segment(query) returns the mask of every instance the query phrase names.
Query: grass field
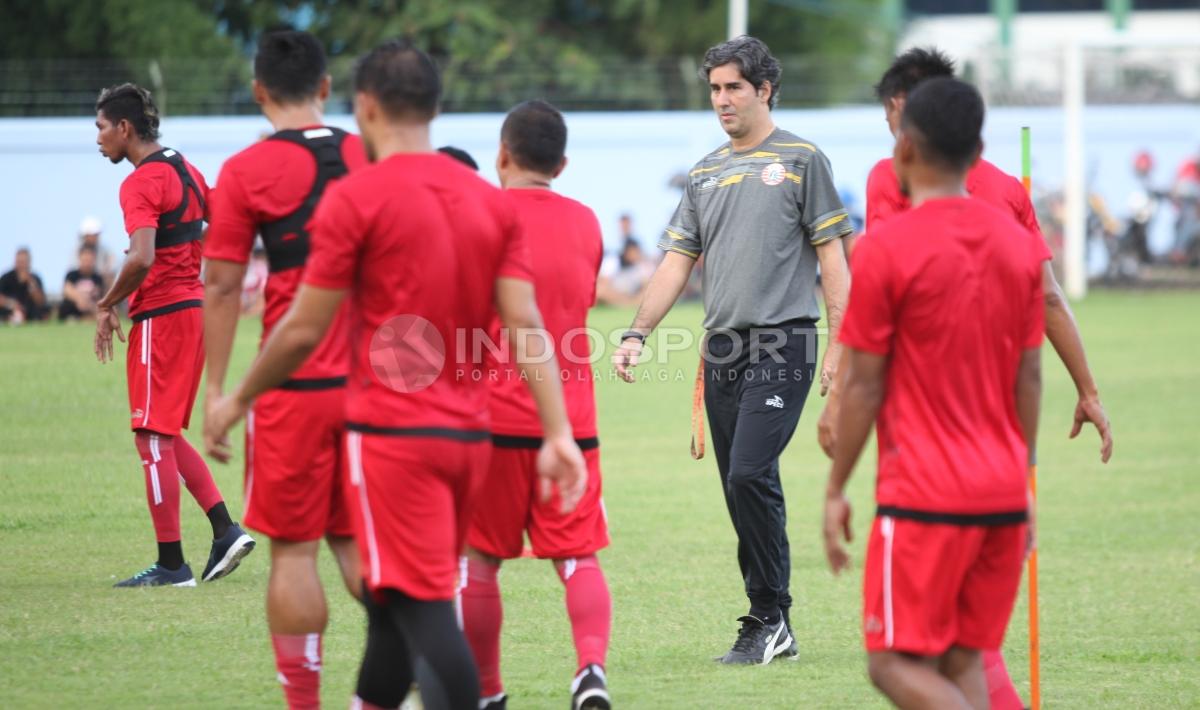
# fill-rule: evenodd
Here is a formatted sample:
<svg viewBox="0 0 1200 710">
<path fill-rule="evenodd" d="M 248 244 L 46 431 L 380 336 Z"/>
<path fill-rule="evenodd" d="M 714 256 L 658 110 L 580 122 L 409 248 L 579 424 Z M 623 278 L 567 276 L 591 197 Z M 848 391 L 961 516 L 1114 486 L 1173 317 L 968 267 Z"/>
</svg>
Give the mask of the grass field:
<svg viewBox="0 0 1200 710">
<path fill-rule="evenodd" d="M 92 357 L 90 325 L 0 329 L 0 670 L 0 707 L 266 707 L 282 705 L 262 612 L 268 557 L 263 547 L 226 580 L 192 589 L 114 590 L 109 585 L 152 562 L 155 551 L 140 469 L 127 426 L 122 364 L 101 366 Z M 1094 431 L 1068 442 L 1074 390 L 1052 353 L 1048 353 L 1040 463 L 1043 696 L 1046 707 L 1200 707 L 1200 345 L 1200 295 L 1097 293 L 1076 309 L 1117 437 L 1113 461 L 1102 467 Z M 866 680 L 858 626 L 860 573 L 833 579 L 825 568 L 817 534 L 826 463 L 814 442 L 819 401 L 814 394 L 784 461 L 794 565 L 795 624 L 803 660 L 760 668 L 722 668 L 709 660 L 732 642 L 745 602 L 734 556 L 734 536 L 722 503 L 713 460 L 694 462 L 687 455 L 691 382 L 696 355 L 684 352 L 672 361 L 666 382 L 619 383 L 606 376 L 598 387 L 606 498 L 614 544 L 602 557 L 614 596 L 615 620 L 608 670 L 615 703 L 622 708 L 852 708 L 884 706 Z M 558 581 L 547 563 L 521 559 L 505 567 L 504 670 L 513 708 L 566 708 L 574 659 Z M 328 707 L 346 707 L 363 641 L 362 615 L 342 591 L 327 553 L 322 571 L 332 593 L 323 696 Z M 854 557 L 860 565 L 870 517 L 874 460 L 860 466 L 850 490 L 856 506 Z M 206 519 L 183 492 L 184 549 L 190 561 L 202 566 L 208 551 Z M 1028 688 L 1026 607 L 1021 599 L 1005 648 L 1021 692 Z M 241 510 L 241 464 L 213 468 L 232 510 Z M 245 322 L 238 345 L 237 373 L 251 357 L 258 325 Z M 619 329 L 629 321 L 626 311 L 599 311 L 592 325 Z M 697 306 L 674 310 L 669 323 L 695 326 L 701 317 Z"/>
</svg>

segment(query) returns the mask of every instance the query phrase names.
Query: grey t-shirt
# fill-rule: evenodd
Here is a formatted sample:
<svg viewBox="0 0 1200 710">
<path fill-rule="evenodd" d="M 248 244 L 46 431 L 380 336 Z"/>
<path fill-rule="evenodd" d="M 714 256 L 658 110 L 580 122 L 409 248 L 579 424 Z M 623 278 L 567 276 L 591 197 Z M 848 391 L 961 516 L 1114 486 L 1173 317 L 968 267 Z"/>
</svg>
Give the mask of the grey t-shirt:
<svg viewBox="0 0 1200 710">
<path fill-rule="evenodd" d="M 733 152 L 729 143 L 706 156 L 690 171 L 683 197 L 658 247 L 694 258 L 704 254 L 703 289 L 706 328 L 744 328 L 773 325 L 797 318 L 819 319 L 819 310 L 814 291 L 818 261 L 814 247 L 852 232 L 851 224 L 834 186 L 829 160 L 812 144 L 778 127 L 762 144 L 742 153 Z"/>
</svg>

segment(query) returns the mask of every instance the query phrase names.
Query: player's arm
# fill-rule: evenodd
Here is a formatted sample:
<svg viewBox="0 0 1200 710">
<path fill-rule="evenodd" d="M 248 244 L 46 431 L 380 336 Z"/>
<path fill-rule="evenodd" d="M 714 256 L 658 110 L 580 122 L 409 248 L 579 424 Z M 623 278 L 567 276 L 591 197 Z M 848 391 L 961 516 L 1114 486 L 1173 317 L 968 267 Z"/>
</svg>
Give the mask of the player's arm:
<svg viewBox="0 0 1200 710">
<path fill-rule="evenodd" d="M 256 397 L 285 381 L 291 373 L 300 366 L 320 343 L 331 325 L 346 294 L 346 289 L 317 287 L 310 284 L 302 284 L 288 312 L 274 329 L 245 377 L 229 396 L 221 397 L 206 414 L 204 433 L 205 446 L 208 453 L 219 461 L 226 462 L 230 457 L 230 447 L 227 437 L 228 430 L 242 418 Z"/>
<path fill-rule="evenodd" d="M 883 400 L 887 357 L 847 347 L 846 368 L 844 379 L 843 405 L 838 415 L 835 451 L 827 485 L 825 500 L 824 531 L 825 550 L 831 569 L 836 573 L 848 566 L 848 557 L 841 540 L 851 541 L 850 506 L 845 496 L 845 488 L 855 465 L 862 452 Z"/>
<path fill-rule="evenodd" d="M 1102 441 L 1101 460 L 1106 463 L 1110 459 L 1113 447 L 1111 426 L 1099 396 L 1098 389 L 1088 364 L 1081 336 L 1071 308 L 1054 275 L 1049 261 L 1043 263 L 1043 287 L 1045 303 L 1045 333 L 1075 384 L 1078 398 L 1070 438 L 1074 438 L 1079 434 L 1084 423 L 1091 422 L 1097 429 Z"/>
<path fill-rule="evenodd" d="M 645 290 L 642 300 L 630 329 L 646 337 L 657 326 L 673 306 L 686 286 L 697 257 L 676 251 L 669 250 L 659 264 Z M 637 366 L 642 347 L 642 339 L 630 337 L 623 340 L 613 355 L 612 362 L 618 374 L 627 382 L 632 382 L 636 379 L 630 368 Z"/>
<path fill-rule="evenodd" d="M 558 363 L 552 352 L 553 347 L 544 328 L 530 281 L 502 276 L 496 280 L 495 297 L 499 318 L 508 335 L 517 364 L 536 403 L 543 430 L 543 444 L 538 456 L 538 470 L 543 482 L 542 499 L 549 498 L 551 483 L 558 486 L 562 512 L 572 511 L 586 488 L 587 472 L 583 456 L 574 440 L 564 401 Z"/>
<path fill-rule="evenodd" d="M 123 301 L 139 287 L 149 273 L 155 259 L 155 229 L 151 227 L 142 227 L 134 231 L 130 236 L 130 247 L 117 278 L 106 294 L 97 304 L 97 309 L 106 310 L 114 308 Z"/>
<path fill-rule="evenodd" d="M 1029 465 L 1035 462 L 1037 431 L 1042 388 L 1040 347 L 1023 349 L 1019 363 L 1016 384 L 1016 405 L 1018 417 L 1029 452 Z"/>
<path fill-rule="evenodd" d="M 130 236 L 130 247 L 118 276 L 106 294 L 96 305 L 97 322 L 94 343 L 94 352 L 101 364 L 113 359 L 112 335 L 115 333 L 121 342 L 125 341 L 116 307 L 120 303 L 137 289 L 145 279 L 154 263 L 156 229 L 149 227 L 143 227 L 135 230 Z"/>
<path fill-rule="evenodd" d="M 241 304 L 241 289 L 247 268 L 246 263 L 211 258 L 206 261 L 205 275 L 204 322 L 204 337 L 206 356 L 206 406 L 214 402 L 223 392 Z"/>
<path fill-rule="evenodd" d="M 838 340 L 842 320 L 848 299 L 849 287 L 849 272 L 841 239 L 833 239 L 815 247 L 820 265 L 822 289 L 826 307 L 828 323 L 828 343 L 822 364 L 820 379 L 821 384 L 820 395 L 826 395 L 840 366 L 842 348 Z"/>
</svg>

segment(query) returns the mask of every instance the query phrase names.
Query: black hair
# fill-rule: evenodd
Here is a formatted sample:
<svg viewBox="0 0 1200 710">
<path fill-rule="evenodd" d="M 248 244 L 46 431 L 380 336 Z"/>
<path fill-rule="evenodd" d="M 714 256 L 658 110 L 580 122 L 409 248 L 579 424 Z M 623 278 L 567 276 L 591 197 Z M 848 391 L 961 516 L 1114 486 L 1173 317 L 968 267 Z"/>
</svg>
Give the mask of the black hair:
<svg viewBox="0 0 1200 710">
<path fill-rule="evenodd" d="M 16 250 L 16 254 L 19 255 L 23 253 L 31 256 L 31 252 L 30 247 L 22 245 Z"/>
<path fill-rule="evenodd" d="M 307 100 L 316 94 L 327 71 L 326 55 L 319 41 L 310 33 L 291 30 L 281 30 L 264 33 L 260 38 L 254 61 L 254 77 L 278 103 L 297 103 Z"/>
<path fill-rule="evenodd" d="M 981 135 L 985 111 L 983 99 L 974 86 L 951 77 L 939 77 L 922 82 L 908 95 L 901 121 L 901 130 L 908 132 L 916 129 L 918 149 L 926 160 L 956 170 L 966 170 L 976 158 L 981 145 Z"/>
<path fill-rule="evenodd" d="M 519 104 L 508 112 L 501 130 L 501 140 L 512 154 L 517 164 L 526 169 L 546 174 L 553 174 L 561 164 L 565 153 L 567 138 L 567 128 L 562 115 L 553 105 L 541 100 L 531 100 Z"/>
<path fill-rule="evenodd" d="M 462 149 L 452 146 L 444 146 L 437 149 L 437 151 L 450 157 L 465 165 L 475 171 L 479 170 L 478 164 L 468 152 Z"/>
<path fill-rule="evenodd" d="M 80 246 L 78 250 L 78 254 L 81 255 L 85 253 L 90 253 L 94 256 L 98 256 L 98 251 L 95 245 L 85 244 Z"/>
<path fill-rule="evenodd" d="M 437 67 L 431 58 L 407 39 L 394 39 L 383 43 L 360 58 L 355 71 L 354 86 L 356 91 L 372 95 L 379 101 L 384 111 L 391 117 L 413 117 L 424 120 L 430 120 L 436 115 L 441 94 L 441 81 Z"/>
<path fill-rule="evenodd" d="M 742 77 L 758 90 L 768 81 L 771 85 L 771 94 L 768 104 L 769 108 L 775 108 L 779 94 L 782 70 L 780 62 L 771 54 L 767 45 L 757 38 L 743 35 L 712 47 L 706 52 L 700 72 L 701 77 L 707 81 L 712 70 L 720 66 L 732 63 L 736 64 Z"/>
<path fill-rule="evenodd" d="M 908 95 L 921 82 L 927 79 L 938 77 L 953 77 L 955 72 L 954 63 L 948 56 L 935 48 L 913 48 L 896 57 L 874 88 L 877 99 L 883 104 L 902 94 Z"/>
<path fill-rule="evenodd" d="M 114 125 L 122 120 L 128 121 L 142 140 L 149 141 L 157 140 L 160 136 L 159 132 L 160 118 L 158 110 L 149 91 L 132 83 L 126 83 L 102 89 L 94 108 Z"/>
</svg>

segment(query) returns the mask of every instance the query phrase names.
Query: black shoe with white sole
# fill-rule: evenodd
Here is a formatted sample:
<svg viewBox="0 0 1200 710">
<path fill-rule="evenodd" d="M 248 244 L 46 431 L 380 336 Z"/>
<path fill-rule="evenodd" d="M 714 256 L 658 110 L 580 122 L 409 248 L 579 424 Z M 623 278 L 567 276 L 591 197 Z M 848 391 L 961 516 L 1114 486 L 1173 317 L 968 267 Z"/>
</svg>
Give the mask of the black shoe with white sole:
<svg viewBox="0 0 1200 710">
<path fill-rule="evenodd" d="M 495 696 L 480 699 L 479 706 L 479 710 L 507 710 L 507 695 L 502 693 Z"/>
<path fill-rule="evenodd" d="M 785 623 L 782 619 L 770 624 L 756 617 L 748 615 L 738 619 L 742 624 L 737 637 L 731 649 L 719 661 L 724 664 L 735 665 L 765 665 L 777 656 L 785 653 L 792 644 L 792 638 Z"/>
<path fill-rule="evenodd" d="M 156 563 L 150 567 L 121 582 L 116 583 L 113 587 L 122 588 L 159 586 L 196 587 L 196 581 L 190 568 L 186 563 L 176 570 L 169 570 Z"/>
<path fill-rule="evenodd" d="M 798 661 L 800 657 L 799 656 L 798 644 L 795 636 L 789 624 L 785 622 L 787 633 L 791 638 L 791 643 L 779 655 L 789 661 Z"/>
<path fill-rule="evenodd" d="M 611 710 L 611 701 L 607 690 L 605 673 L 602 667 L 596 664 L 590 664 L 579 672 L 572 683 L 572 701 L 571 710 Z"/>
<path fill-rule="evenodd" d="M 203 581 L 210 582 L 230 574 L 240 564 L 241 560 L 255 548 L 255 541 L 236 524 L 232 524 L 222 538 L 214 540 L 210 552 L 209 559 L 202 576 Z"/>
</svg>

